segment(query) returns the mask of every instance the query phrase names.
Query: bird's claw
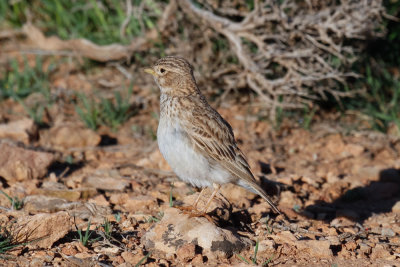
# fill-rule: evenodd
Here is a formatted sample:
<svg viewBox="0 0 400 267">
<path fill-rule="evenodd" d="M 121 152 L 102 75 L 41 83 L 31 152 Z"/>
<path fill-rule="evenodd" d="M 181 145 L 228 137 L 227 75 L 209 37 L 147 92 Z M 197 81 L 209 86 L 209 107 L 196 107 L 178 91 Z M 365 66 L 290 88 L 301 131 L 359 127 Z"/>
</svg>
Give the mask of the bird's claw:
<svg viewBox="0 0 400 267">
<path fill-rule="evenodd" d="M 215 223 L 211 216 L 209 216 L 206 212 L 200 211 L 198 211 L 195 207 L 191 206 L 178 206 L 180 207 L 175 207 L 180 210 L 184 213 L 189 215 L 189 218 L 198 217 L 205 217 L 209 222 L 214 223 Z"/>
</svg>

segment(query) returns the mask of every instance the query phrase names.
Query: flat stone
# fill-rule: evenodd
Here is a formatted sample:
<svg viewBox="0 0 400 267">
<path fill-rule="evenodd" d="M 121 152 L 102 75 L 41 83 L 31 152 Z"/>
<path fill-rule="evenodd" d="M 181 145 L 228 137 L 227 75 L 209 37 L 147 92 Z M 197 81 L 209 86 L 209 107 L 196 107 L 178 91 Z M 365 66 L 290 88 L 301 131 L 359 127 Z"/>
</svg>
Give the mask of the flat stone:
<svg viewBox="0 0 400 267">
<path fill-rule="evenodd" d="M 96 189 L 87 187 L 82 187 L 84 188 L 70 189 L 39 189 L 35 191 L 36 194 L 40 194 L 53 197 L 65 199 L 69 201 L 77 201 L 80 199 L 86 199 L 96 195 L 97 193 Z"/>
<path fill-rule="evenodd" d="M 67 200 L 53 197 L 50 197 L 42 195 L 29 195 L 31 196 L 27 196 L 24 200 L 24 207 L 23 205 L 24 210 L 32 214 L 46 212 L 46 213 L 50 213 L 55 212 L 60 210 L 60 207 L 68 202 Z"/>
<path fill-rule="evenodd" d="M 19 228 L 17 239 L 21 242 L 28 242 L 27 246 L 32 249 L 43 248 L 50 249 L 54 242 L 55 242 L 66 235 L 71 229 L 72 224 L 70 215 L 66 212 L 59 212 L 52 214 L 42 213 L 31 216 L 26 216 L 22 217 L 17 220 L 17 224 Z"/>
<path fill-rule="evenodd" d="M 48 168 L 54 159 L 54 155 L 50 153 L 31 150 L 22 148 L 9 144 L 5 142 L 0 142 L 0 176 L 7 180 L 9 182 L 14 182 L 23 180 L 40 178 L 46 174 Z"/>
<path fill-rule="evenodd" d="M 370 256 L 370 257 L 372 260 L 381 259 L 387 258 L 391 256 L 390 252 L 386 249 L 379 245 L 375 246 L 377 247 L 372 248 L 372 252 Z"/>
<path fill-rule="evenodd" d="M 178 258 L 180 262 L 186 262 L 194 258 L 196 253 L 195 252 L 195 244 L 191 243 L 186 243 L 177 250 L 177 258 Z"/>
<path fill-rule="evenodd" d="M 125 210 L 131 213 L 142 212 L 148 211 L 149 210 L 155 207 L 158 207 L 156 198 L 146 195 L 142 195 L 138 196 L 133 196 L 125 200 L 127 201 L 122 205 Z"/>
<path fill-rule="evenodd" d="M 333 256 L 333 252 L 330 248 L 331 244 L 329 240 L 301 240 L 296 243 L 297 248 L 305 252 L 311 256 L 311 257 L 322 258 L 330 258 Z"/>
<path fill-rule="evenodd" d="M 129 187 L 130 183 L 126 179 L 114 177 L 96 175 L 92 175 L 92 176 L 85 177 L 83 180 L 83 185 L 94 188 L 107 191 L 122 191 Z"/>
<path fill-rule="evenodd" d="M 111 214 L 111 209 L 106 206 L 97 205 L 94 203 L 82 202 L 69 202 L 64 199 L 52 197 L 41 195 L 33 195 L 27 196 L 24 200 L 24 210 L 32 214 L 44 212 L 50 213 L 62 211 L 65 211 L 73 217 L 81 218 L 83 220 L 91 218 L 93 223 L 98 221 L 103 222 L 105 217 Z"/>
<path fill-rule="evenodd" d="M 142 238 L 142 242 L 147 249 L 163 255 L 172 255 L 177 253 L 178 249 L 186 244 L 193 244 L 202 248 L 202 253 L 210 258 L 229 257 L 242 250 L 251 246 L 251 241 L 245 237 L 241 237 L 233 231 L 227 229 L 223 229 L 213 224 L 203 217 L 194 217 L 190 218 L 189 215 L 182 213 L 177 209 L 173 208 L 169 208 L 165 210 L 162 220 L 154 225 Z"/>
<path fill-rule="evenodd" d="M 11 139 L 17 141 L 19 141 L 25 144 L 29 144 L 30 138 L 37 134 L 37 128 L 35 125 L 34 121 L 31 119 L 25 118 L 17 121 L 13 121 L 5 124 L 0 124 L 0 139 Z"/>
<path fill-rule="evenodd" d="M 49 130 L 48 136 L 50 144 L 56 147 L 66 148 L 87 147 L 91 147 L 96 146 L 100 143 L 101 139 L 100 135 L 93 131 L 83 126 L 72 123 L 63 123 L 65 124 L 55 126 Z"/>
<path fill-rule="evenodd" d="M 392 229 L 388 228 L 382 228 L 381 233 L 383 236 L 394 237 L 396 234 Z"/>
</svg>

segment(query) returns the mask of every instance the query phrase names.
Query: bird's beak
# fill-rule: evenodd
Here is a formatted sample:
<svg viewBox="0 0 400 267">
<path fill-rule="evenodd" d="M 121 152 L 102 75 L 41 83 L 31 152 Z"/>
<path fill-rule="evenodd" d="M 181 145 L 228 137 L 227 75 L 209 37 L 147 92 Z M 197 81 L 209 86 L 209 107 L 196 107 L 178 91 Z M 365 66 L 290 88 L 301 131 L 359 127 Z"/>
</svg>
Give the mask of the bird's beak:
<svg viewBox="0 0 400 267">
<path fill-rule="evenodd" d="M 151 74 L 152 76 L 156 76 L 156 74 L 154 70 L 150 68 L 146 68 L 145 67 L 144 72 Z"/>
</svg>

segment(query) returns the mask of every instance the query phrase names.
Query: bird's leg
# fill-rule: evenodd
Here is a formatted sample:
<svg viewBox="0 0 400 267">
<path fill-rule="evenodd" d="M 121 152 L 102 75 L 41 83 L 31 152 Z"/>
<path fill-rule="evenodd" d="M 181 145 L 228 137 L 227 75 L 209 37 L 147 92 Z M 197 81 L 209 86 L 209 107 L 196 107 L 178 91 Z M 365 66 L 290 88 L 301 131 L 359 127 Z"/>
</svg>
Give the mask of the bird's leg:
<svg viewBox="0 0 400 267">
<path fill-rule="evenodd" d="M 198 203 L 202 195 L 206 188 L 203 188 L 199 194 L 196 200 L 195 201 L 192 205 L 193 209 L 196 209 Z"/>
<path fill-rule="evenodd" d="M 196 210 L 196 207 L 201 195 L 202 195 L 203 191 L 205 191 L 205 188 L 201 191 L 198 197 L 194 203 L 192 207 L 185 207 L 188 208 L 192 208 L 191 212 L 189 212 L 189 217 L 204 217 L 211 222 L 214 223 L 214 221 L 206 212 L 208 208 L 216 194 L 219 190 L 221 186 L 222 185 L 217 184 L 213 184 L 214 190 L 211 195 L 204 208 L 203 211 L 200 212 Z M 186 212 L 190 209 L 185 209 L 184 212 Z"/>
<path fill-rule="evenodd" d="M 221 186 L 222 185 L 213 183 L 214 190 L 211 195 L 202 212 L 205 213 L 207 212 L 207 210 L 213 199 L 219 190 Z"/>
<path fill-rule="evenodd" d="M 196 208 L 199 201 L 202 195 L 206 188 L 203 188 L 196 199 L 194 203 L 190 206 L 176 207 L 177 208 L 185 212 L 197 211 L 197 208 Z"/>
</svg>

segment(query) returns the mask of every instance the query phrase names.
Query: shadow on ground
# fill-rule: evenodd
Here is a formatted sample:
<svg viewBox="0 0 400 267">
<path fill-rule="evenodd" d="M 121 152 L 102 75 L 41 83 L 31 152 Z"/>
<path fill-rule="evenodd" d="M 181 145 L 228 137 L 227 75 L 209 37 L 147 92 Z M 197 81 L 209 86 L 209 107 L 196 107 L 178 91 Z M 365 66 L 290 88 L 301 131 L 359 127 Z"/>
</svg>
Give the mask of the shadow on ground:
<svg viewBox="0 0 400 267">
<path fill-rule="evenodd" d="M 350 219 L 361 223 L 374 214 L 384 213 L 392 211 L 392 208 L 396 202 L 400 201 L 400 169 L 389 168 L 380 171 L 379 176 L 379 180 L 370 182 L 366 187 L 357 187 L 346 191 L 342 196 L 331 203 L 322 201 L 316 204 L 305 207 L 304 214 L 309 217 L 316 215 L 315 219 L 331 220 L 337 217 L 346 217 Z"/>
</svg>

